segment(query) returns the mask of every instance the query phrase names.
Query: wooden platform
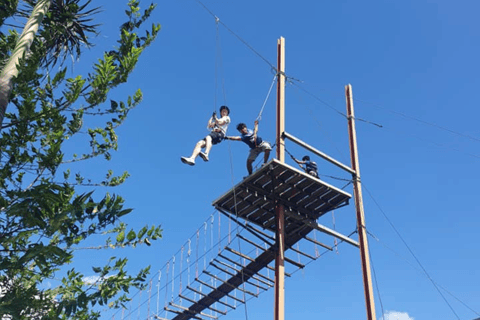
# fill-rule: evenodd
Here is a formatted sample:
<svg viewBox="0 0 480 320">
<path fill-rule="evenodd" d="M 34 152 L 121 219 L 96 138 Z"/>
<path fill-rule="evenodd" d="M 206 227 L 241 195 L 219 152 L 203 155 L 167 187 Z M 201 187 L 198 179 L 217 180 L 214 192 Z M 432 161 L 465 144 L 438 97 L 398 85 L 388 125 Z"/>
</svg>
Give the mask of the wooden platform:
<svg viewBox="0 0 480 320">
<path fill-rule="evenodd" d="M 234 217 L 241 218 L 270 231 L 275 232 L 275 204 L 283 204 L 286 211 L 292 212 L 305 219 L 315 220 L 327 212 L 346 205 L 351 197 L 350 194 L 287 164 L 281 162 L 273 158 L 270 162 L 236 185 L 230 190 L 212 203 L 215 208 Z M 300 229 L 299 220 L 286 217 L 285 226 L 286 235 Z"/>
</svg>

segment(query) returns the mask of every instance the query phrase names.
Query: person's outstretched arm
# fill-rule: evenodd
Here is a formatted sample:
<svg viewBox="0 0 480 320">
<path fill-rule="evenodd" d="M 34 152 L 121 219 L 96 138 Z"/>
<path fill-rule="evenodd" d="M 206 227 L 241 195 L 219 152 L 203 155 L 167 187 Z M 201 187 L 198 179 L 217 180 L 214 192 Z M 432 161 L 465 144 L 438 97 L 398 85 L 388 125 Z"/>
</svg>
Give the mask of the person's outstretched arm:
<svg viewBox="0 0 480 320">
<path fill-rule="evenodd" d="M 226 136 L 225 139 L 228 140 L 241 141 L 241 137 L 239 136 Z"/>
</svg>

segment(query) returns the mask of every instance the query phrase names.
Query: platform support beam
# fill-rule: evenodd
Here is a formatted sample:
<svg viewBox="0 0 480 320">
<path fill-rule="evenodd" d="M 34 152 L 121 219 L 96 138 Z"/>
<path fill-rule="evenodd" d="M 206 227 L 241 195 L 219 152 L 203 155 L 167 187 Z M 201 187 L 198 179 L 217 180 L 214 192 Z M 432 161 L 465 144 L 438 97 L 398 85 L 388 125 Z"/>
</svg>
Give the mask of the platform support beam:
<svg viewBox="0 0 480 320">
<path fill-rule="evenodd" d="M 284 226 L 285 224 L 284 209 L 283 205 L 279 204 L 275 207 L 276 236 L 275 271 L 275 284 L 274 288 L 275 292 L 274 307 L 274 320 L 284 320 L 284 308 L 285 294 L 284 290 L 285 270 L 284 266 L 285 260 L 284 252 L 285 250 L 285 231 Z M 281 36 L 277 42 L 277 88 L 276 143 L 277 159 L 284 164 L 285 160 L 285 152 L 284 139 L 282 134 L 285 130 L 285 84 L 286 80 L 285 75 L 285 39 Z"/>
<path fill-rule="evenodd" d="M 315 148 L 302 141 L 294 136 L 286 132 L 283 132 L 283 137 L 288 139 L 293 142 L 302 147 L 323 158 L 331 163 L 348 172 L 352 174 L 355 174 L 354 170 L 342 163 L 329 156 Z"/>
<path fill-rule="evenodd" d="M 365 222 L 360 174 L 357 146 L 355 122 L 353 103 L 352 88 L 350 84 L 345 87 L 348 124 L 350 150 L 351 158 L 352 168 L 356 174 L 353 175 L 353 183 L 355 204 L 356 208 L 357 228 L 359 239 L 359 244 L 361 259 L 364 288 L 366 305 L 367 317 L 368 320 L 376 320 L 371 271 L 369 257 L 369 253 Z"/>
</svg>

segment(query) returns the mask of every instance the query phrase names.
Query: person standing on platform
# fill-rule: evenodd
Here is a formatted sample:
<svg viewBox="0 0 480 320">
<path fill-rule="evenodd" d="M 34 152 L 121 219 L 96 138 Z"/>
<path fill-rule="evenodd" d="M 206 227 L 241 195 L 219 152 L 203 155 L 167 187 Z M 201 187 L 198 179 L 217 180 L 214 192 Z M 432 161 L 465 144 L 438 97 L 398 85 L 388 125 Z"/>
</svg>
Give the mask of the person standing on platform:
<svg viewBox="0 0 480 320">
<path fill-rule="evenodd" d="M 260 153 L 264 152 L 264 164 L 267 163 L 272 148 L 269 142 L 263 141 L 261 137 L 257 136 L 258 122 L 259 121 L 255 121 L 255 128 L 253 131 L 247 128 L 246 123 L 240 123 L 236 126 L 241 135 L 239 136 L 229 136 L 225 137 L 225 139 L 237 141 L 242 141 L 250 147 L 250 151 L 247 160 L 247 168 L 249 175 L 253 172 L 252 164 L 256 159 Z"/>
<path fill-rule="evenodd" d="M 309 156 L 304 156 L 302 159 L 302 161 L 296 159 L 295 157 L 291 156 L 292 159 L 297 163 L 304 166 L 301 167 L 305 170 L 305 172 L 317 178 L 319 178 L 318 174 L 318 170 L 317 165 L 315 162 L 311 161 Z"/>
<path fill-rule="evenodd" d="M 203 139 L 198 141 L 190 157 L 181 157 L 181 161 L 184 163 L 192 166 L 195 165 L 195 160 L 198 155 L 206 162 L 210 161 L 209 160 L 209 154 L 213 144 L 214 145 L 220 143 L 225 137 L 228 127 L 228 126 L 231 121 L 229 116 L 230 112 L 229 108 L 226 106 L 221 106 L 220 111 L 221 118 L 217 118 L 215 111 L 212 116 L 208 121 L 207 128 L 211 130 L 210 134 Z M 202 148 L 205 148 L 205 152 L 202 152 Z"/>
</svg>

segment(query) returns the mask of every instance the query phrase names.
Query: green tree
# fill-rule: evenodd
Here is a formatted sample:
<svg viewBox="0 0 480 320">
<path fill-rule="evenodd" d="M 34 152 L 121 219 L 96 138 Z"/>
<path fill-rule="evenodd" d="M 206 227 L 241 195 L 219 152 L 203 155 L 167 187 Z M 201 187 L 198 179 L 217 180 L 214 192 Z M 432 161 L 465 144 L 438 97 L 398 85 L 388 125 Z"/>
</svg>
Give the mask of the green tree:
<svg viewBox="0 0 480 320">
<path fill-rule="evenodd" d="M 124 201 L 121 196 L 107 193 L 99 197 L 87 188 L 93 186 L 114 187 L 123 183 L 128 176 L 127 172 L 116 177 L 110 170 L 104 179 L 97 177 L 85 177 L 82 173 L 71 174 L 71 170 L 77 163 L 110 160 L 112 151 L 117 150 L 117 137 L 115 131 L 126 119 L 129 112 L 141 102 L 142 94 L 139 89 L 122 101 L 108 100 L 110 91 L 127 81 L 141 54 L 155 39 L 160 29 L 158 23 L 145 30 L 141 29 L 155 8 L 153 4 L 141 13 L 138 0 L 130 0 L 126 12 L 126 22 L 121 25 L 117 46 L 101 56 L 88 74 L 66 77 L 70 72 L 64 62 L 66 57 L 80 58 L 84 49 L 92 46 L 91 40 L 97 33 L 97 25 L 91 23 L 99 8 L 89 9 L 90 0 L 81 5 L 80 0 L 33 1 L 4 0 L 0 6 L 0 86 L 1 114 L 5 112 L 1 130 L 0 145 L 0 318 L 7 316 L 13 319 L 41 318 L 48 319 L 96 319 L 100 316 L 96 305 L 119 307 L 126 301 L 129 287 L 142 288 L 149 270 L 148 266 L 132 276 L 125 271 L 127 259 L 113 257 L 103 266 L 91 266 L 98 279 L 95 283 L 85 284 L 83 274 L 67 265 L 73 262 L 75 250 L 87 241 L 100 236 L 103 242 L 101 248 L 135 246 L 141 244 L 150 245 L 150 241 L 161 237 L 161 227 L 147 226 L 138 231 L 130 230 L 120 219 L 132 211 L 124 207 Z M 21 36 L 17 33 L 18 27 L 6 23 L 20 17 L 28 19 Z M 45 282 L 58 276 L 58 272 L 64 275 L 53 288 L 46 288 Z M 69 154 L 68 143 L 74 139 L 78 154 Z M 1 32 L 5 26 L 9 28 L 8 33 Z M 91 128 L 92 118 L 97 125 Z M 88 148 L 82 148 L 82 141 Z"/>
</svg>

